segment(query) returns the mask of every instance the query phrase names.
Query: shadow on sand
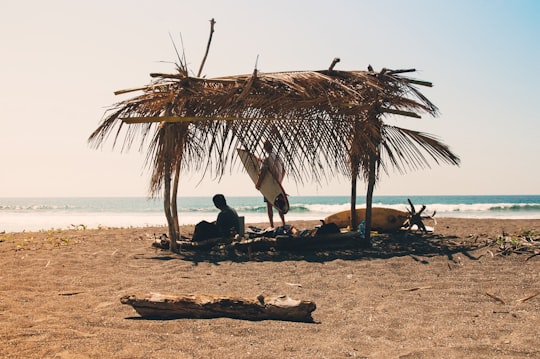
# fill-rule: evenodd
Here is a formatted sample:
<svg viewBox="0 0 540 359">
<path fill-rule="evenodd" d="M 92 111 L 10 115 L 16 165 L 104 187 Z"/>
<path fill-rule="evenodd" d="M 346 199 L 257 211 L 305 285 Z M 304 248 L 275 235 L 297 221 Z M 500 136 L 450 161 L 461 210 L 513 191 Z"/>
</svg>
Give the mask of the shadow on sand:
<svg viewBox="0 0 540 359">
<path fill-rule="evenodd" d="M 278 246 L 274 247 L 228 246 L 215 247 L 207 249 L 189 250 L 184 249 L 178 254 L 173 254 L 167 250 L 162 250 L 160 255 L 145 258 L 156 260 L 179 260 L 190 261 L 195 264 L 205 262 L 216 264 L 223 262 L 274 261 L 303 261 L 321 263 L 336 260 L 355 260 L 385 259 L 396 257 L 409 256 L 420 263 L 429 264 L 429 258 L 436 256 L 446 256 L 453 261 L 454 254 L 461 254 L 472 260 L 479 260 L 469 252 L 483 246 L 476 243 L 469 243 L 465 241 L 458 241 L 456 236 L 445 236 L 434 234 L 423 234 L 403 231 L 397 233 L 372 235 L 371 244 L 365 240 L 355 240 L 328 242 L 312 245 L 289 246 L 285 248 Z"/>
</svg>

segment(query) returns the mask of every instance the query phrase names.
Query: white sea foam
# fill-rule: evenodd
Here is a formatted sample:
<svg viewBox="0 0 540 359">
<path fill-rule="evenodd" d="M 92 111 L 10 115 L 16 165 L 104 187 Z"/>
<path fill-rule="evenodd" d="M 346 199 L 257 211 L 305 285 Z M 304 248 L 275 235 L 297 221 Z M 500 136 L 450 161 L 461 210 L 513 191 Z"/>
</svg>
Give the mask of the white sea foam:
<svg viewBox="0 0 540 359">
<path fill-rule="evenodd" d="M 135 214 L 131 213 L 127 214 L 117 213 L 61 213 L 21 214 L 8 213 L 2 215 L 0 226 L 0 230 L 9 232 L 20 231 L 33 231 L 53 229 L 67 229 L 82 225 L 88 228 L 113 227 L 131 227 L 154 226 L 166 225 L 166 221 L 164 215 L 160 214 Z"/>
<path fill-rule="evenodd" d="M 127 227 L 166 226 L 166 221 L 160 200 L 148 200 L 144 198 L 72 198 L 0 199 L 0 232 L 28 231 L 73 228 L 73 226 L 83 225 L 89 228 L 110 227 Z M 423 203 L 427 203 L 427 207 L 423 214 L 430 215 L 436 212 L 436 218 L 447 217 L 476 218 L 506 218 L 525 219 L 540 218 L 540 196 L 493 196 L 489 197 L 467 196 L 431 196 L 414 199 L 416 211 L 420 210 Z M 350 209 L 348 197 L 290 197 L 291 208 L 286 217 L 287 221 L 302 220 L 320 220 L 333 213 Z M 181 198 L 179 218 L 181 225 L 195 224 L 202 220 L 215 221 L 218 212 L 211 202 L 211 198 L 203 197 Z M 259 197 L 231 197 L 229 202 L 245 219 L 245 223 L 267 223 L 266 206 Z M 392 208 L 403 211 L 408 211 L 407 197 L 388 196 L 374 201 L 373 206 Z M 275 212 L 273 221 L 279 225 L 279 216 Z M 357 207 L 365 207 L 365 203 L 357 200 Z"/>
</svg>

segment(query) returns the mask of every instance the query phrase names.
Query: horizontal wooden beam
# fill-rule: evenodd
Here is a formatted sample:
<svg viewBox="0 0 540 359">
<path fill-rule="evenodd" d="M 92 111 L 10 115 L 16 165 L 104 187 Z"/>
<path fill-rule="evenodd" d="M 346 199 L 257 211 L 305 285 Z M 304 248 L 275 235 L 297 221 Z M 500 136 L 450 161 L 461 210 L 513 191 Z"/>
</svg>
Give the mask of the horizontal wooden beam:
<svg viewBox="0 0 540 359">
<path fill-rule="evenodd" d="M 149 116 L 145 117 L 125 117 L 120 119 L 127 124 L 154 123 L 159 123 L 163 122 L 168 123 L 193 122 L 206 121 L 226 121 L 249 120 L 253 121 L 257 120 L 262 121 L 280 121 L 303 120 L 315 120 L 315 118 L 294 118 L 272 117 L 218 117 L 196 116 Z M 410 117 L 421 118 L 417 113 L 395 109 L 383 108 L 380 110 L 383 112 L 401 115 Z M 344 118 L 331 118 L 327 116 L 323 116 L 323 118 L 319 117 L 316 119 L 319 121 L 338 121 Z M 358 107 L 359 112 L 369 109 L 361 106 L 353 106 L 348 108 L 349 112 L 356 107 Z"/>
<path fill-rule="evenodd" d="M 430 82 L 413 79 L 405 78 L 402 79 L 410 83 L 412 83 L 418 85 L 429 87 L 433 87 L 433 84 Z"/>
<path fill-rule="evenodd" d="M 291 119 L 279 118 L 264 118 L 260 117 L 252 118 L 228 117 L 202 117 L 200 116 L 194 117 L 166 116 L 156 116 L 152 117 L 133 117 L 121 118 L 122 121 L 127 124 L 148 123 L 166 122 L 171 123 L 186 122 L 190 122 L 220 120 L 224 121 L 247 120 L 279 120 L 283 121 Z"/>
<path fill-rule="evenodd" d="M 389 70 L 387 73 L 391 75 L 405 73 L 414 72 L 417 70 L 413 68 L 414 69 L 407 69 Z"/>
<path fill-rule="evenodd" d="M 164 86 L 169 86 L 167 85 L 175 84 L 175 82 L 165 82 L 167 83 L 162 83 L 150 85 L 134 88 L 126 89 L 122 90 L 118 90 L 114 92 L 115 95 L 119 95 L 132 92 L 148 90 Z"/>
</svg>

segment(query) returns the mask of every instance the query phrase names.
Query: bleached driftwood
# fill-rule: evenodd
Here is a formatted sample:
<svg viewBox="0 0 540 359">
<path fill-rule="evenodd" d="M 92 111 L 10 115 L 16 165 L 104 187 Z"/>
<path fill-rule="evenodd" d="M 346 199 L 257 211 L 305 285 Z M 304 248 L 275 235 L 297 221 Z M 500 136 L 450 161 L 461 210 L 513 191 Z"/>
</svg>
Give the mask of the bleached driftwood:
<svg viewBox="0 0 540 359">
<path fill-rule="evenodd" d="M 295 300 L 285 296 L 266 297 L 261 295 L 255 298 L 245 298 L 233 296 L 223 296 L 211 294 L 184 294 L 176 295 L 152 293 L 144 296 L 128 295 L 124 296 L 120 299 L 121 303 L 131 305 L 139 315 L 145 318 L 158 319 L 201 318 L 210 318 L 225 317 L 252 320 L 282 320 L 304 322 L 314 322 L 311 314 L 316 308 L 315 302 L 300 300 Z"/>
</svg>

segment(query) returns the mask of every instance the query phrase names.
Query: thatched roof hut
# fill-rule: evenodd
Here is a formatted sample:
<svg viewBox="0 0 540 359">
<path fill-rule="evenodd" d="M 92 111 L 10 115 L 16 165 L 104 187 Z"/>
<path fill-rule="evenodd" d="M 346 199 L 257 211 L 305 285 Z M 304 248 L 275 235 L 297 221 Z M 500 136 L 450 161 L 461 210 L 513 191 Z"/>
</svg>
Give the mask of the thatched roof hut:
<svg viewBox="0 0 540 359">
<path fill-rule="evenodd" d="M 431 86 L 431 83 L 403 76 L 416 70 L 400 70 L 336 71 L 333 66 L 340 60 L 336 59 L 328 70 L 261 73 L 256 70 L 251 74 L 213 78 L 201 78 L 188 76 L 187 68 L 180 63 L 175 74 L 152 73 L 152 84 L 138 88 L 118 91 L 117 95 L 142 90 L 140 95 L 116 104 L 89 139 L 98 146 L 113 131 L 118 137 L 127 124 L 124 146 L 130 146 L 138 135 L 144 141 L 149 134 L 154 134 L 147 159 L 154 169 L 151 188 L 154 194 L 171 179 L 173 171 L 177 180 L 181 169 L 195 169 L 221 177 L 227 165 L 235 163 L 235 148 L 242 147 L 260 154 L 264 140 L 270 140 L 282 155 L 289 176 L 301 183 L 307 180 L 319 181 L 330 174 L 341 173 L 353 179 L 352 208 L 356 197 L 356 178 L 361 175 L 371 184 L 371 194 L 381 166 L 385 171 L 391 166 L 400 171 L 429 166 L 429 160 L 456 164 L 460 161 L 447 147 L 431 135 L 387 125 L 381 119 L 386 115 L 400 115 L 420 118 L 420 114 L 437 115 L 438 109 L 418 90 L 417 86 Z"/>
</svg>

